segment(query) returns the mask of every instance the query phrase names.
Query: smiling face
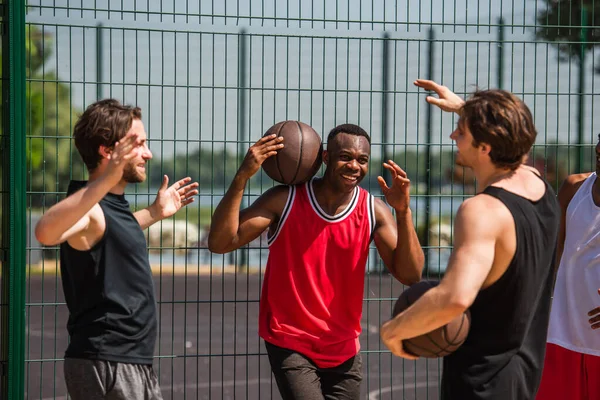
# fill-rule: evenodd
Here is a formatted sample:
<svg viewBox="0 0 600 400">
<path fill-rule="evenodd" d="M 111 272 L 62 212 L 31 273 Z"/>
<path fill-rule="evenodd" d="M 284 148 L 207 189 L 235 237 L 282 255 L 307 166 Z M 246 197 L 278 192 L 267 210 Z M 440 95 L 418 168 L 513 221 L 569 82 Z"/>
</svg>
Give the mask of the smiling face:
<svg viewBox="0 0 600 400">
<path fill-rule="evenodd" d="M 368 164 L 370 156 L 370 145 L 367 137 L 340 132 L 328 144 L 327 149 L 323 154 L 323 160 L 327 167 L 325 173 L 325 177 L 331 185 L 339 191 L 348 192 L 353 190 L 364 178 L 368 172 Z"/>
<path fill-rule="evenodd" d="M 142 121 L 138 119 L 134 119 L 132 122 L 132 126 L 128 132 L 136 132 L 141 142 L 136 150 L 138 154 L 124 167 L 123 174 L 123 179 L 128 183 L 140 183 L 145 181 L 146 177 L 146 173 L 145 166 L 146 162 L 152 158 L 152 154 L 147 144 L 147 136 Z"/>
</svg>

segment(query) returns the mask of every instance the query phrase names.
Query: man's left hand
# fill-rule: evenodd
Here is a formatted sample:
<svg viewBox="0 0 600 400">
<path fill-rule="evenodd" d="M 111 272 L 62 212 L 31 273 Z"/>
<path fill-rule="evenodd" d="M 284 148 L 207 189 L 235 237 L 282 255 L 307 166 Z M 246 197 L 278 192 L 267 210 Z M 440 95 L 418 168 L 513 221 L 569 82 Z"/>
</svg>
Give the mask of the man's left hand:
<svg viewBox="0 0 600 400">
<path fill-rule="evenodd" d="M 172 185 L 168 187 L 169 180 L 167 175 L 164 175 L 163 181 L 158 193 L 155 201 L 152 206 L 160 219 L 168 218 L 173 215 L 183 207 L 193 202 L 194 200 L 193 196 L 195 196 L 199 193 L 197 189 L 199 185 L 197 182 L 190 183 L 191 181 L 190 177 L 183 178 Z"/>
</svg>

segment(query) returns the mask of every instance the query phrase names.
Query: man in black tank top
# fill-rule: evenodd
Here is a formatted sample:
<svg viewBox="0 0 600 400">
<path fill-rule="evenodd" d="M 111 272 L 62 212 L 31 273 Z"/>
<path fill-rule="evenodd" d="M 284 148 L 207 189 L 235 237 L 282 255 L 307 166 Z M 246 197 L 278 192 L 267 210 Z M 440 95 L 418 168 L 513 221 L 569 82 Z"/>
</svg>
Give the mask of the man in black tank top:
<svg viewBox="0 0 600 400">
<path fill-rule="evenodd" d="M 143 230 L 161 219 L 171 216 L 182 207 L 192 202 L 198 185 L 185 178 L 168 187 L 168 179 L 166 175 L 155 202 L 146 209 L 132 213 L 124 194 L 126 184 L 142 182 L 146 179 L 145 164 L 153 156 L 148 147 L 140 109 L 123 105 L 111 98 L 91 104 L 79 119 L 74 129 L 75 144 L 89 172 L 89 182 L 71 182 L 65 199 L 50 208 L 38 222 L 35 232 L 37 239 L 46 246 L 60 245 L 60 263 L 62 283 L 69 314 L 67 326 L 70 342 L 65 352 L 64 373 L 69 394 L 73 400 L 118 399 L 162 399 L 157 377 L 152 368 L 157 328 L 156 304 L 152 277 Z"/>
<path fill-rule="evenodd" d="M 559 227 L 560 211 L 554 192 L 535 170 L 523 164 L 537 136 L 530 111 L 522 101 L 510 93 L 500 90 L 477 91 L 465 102 L 447 88 L 431 81 L 417 80 L 414 85 L 437 92 L 439 98 L 427 96 L 427 101 L 445 111 L 456 112 L 460 115 L 456 129 L 450 136 L 457 146 L 456 164 L 473 169 L 479 186 L 477 195 L 464 201 L 456 216 L 453 250 L 446 273 L 438 286 L 428 291 L 409 308 L 381 326 L 381 339 L 396 356 L 413 358 L 403 350 L 402 341 L 431 331 L 444 325 L 469 308 L 472 319 L 468 338 L 459 349 L 444 359 L 441 394 L 443 399 L 461 400 L 478 399 L 518 400 L 533 399 L 539 386 L 543 364 L 550 307 L 555 251 Z"/>
</svg>

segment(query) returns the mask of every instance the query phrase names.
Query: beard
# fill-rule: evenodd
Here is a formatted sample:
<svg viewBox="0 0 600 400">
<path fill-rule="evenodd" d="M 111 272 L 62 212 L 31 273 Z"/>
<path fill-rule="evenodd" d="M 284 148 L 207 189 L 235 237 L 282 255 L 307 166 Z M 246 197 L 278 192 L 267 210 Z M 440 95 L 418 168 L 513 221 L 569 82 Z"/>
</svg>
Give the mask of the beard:
<svg viewBox="0 0 600 400">
<path fill-rule="evenodd" d="M 123 173 L 123 179 L 128 183 L 139 183 L 144 182 L 146 178 L 146 174 L 138 171 L 136 165 L 130 163 L 124 168 Z"/>
<path fill-rule="evenodd" d="M 466 168 L 471 168 L 471 166 L 467 164 L 460 153 L 457 153 L 455 157 L 455 164 L 461 167 Z"/>
</svg>

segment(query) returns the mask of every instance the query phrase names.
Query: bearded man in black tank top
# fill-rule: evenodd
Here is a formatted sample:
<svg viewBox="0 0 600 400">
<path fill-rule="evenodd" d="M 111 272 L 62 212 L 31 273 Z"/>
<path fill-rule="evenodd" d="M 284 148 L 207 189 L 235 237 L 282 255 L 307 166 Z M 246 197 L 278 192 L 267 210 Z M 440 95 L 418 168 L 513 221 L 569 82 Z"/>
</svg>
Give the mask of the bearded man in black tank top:
<svg viewBox="0 0 600 400">
<path fill-rule="evenodd" d="M 472 169 L 478 181 L 478 194 L 463 202 L 456 215 L 453 250 L 446 273 L 438 286 L 428 291 L 410 307 L 391 320 L 382 325 L 380 333 L 383 342 L 396 356 L 414 358 L 404 351 L 402 341 L 424 334 L 442 326 L 469 309 L 472 319 L 469 334 L 464 344 L 456 352 L 444 358 L 441 394 L 443 399 L 467 400 L 472 399 L 524 400 L 534 398 L 541 378 L 549 316 L 555 252 L 559 227 L 560 209 L 553 190 L 539 175 L 537 171 L 523 164 L 536 138 L 536 132 L 530 111 L 522 101 L 510 93 L 500 90 L 477 91 L 466 102 L 445 87 L 431 81 L 417 80 L 415 86 L 436 92 L 439 98 L 428 96 L 426 101 L 446 111 L 460 114 L 456 130 L 450 135 L 458 150 L 456 156 L 457 164 Z"/>
<path fill-rule="evenodd" d="M 50 208 L 38 222 L 35 232 L 37 239 L 46 246 L 60 245 L 61 278 L 69 315 L 67 326 L 70 342 L 65 354 L 64 370 L 67 389 L 73 400 L 116 399 L 162 399 L 157 377 L 152 368 L 157 328 L 156 305 L 152 277 L 143 230 L 156 222 L 172 215 L 182 207 L 192 202 L 199 186 L 186 177 L 169 187 L 166 174 L 155 202 L 146 209 L 132 213 L 124 194 L 126 185 L 146 180 L 145 163 L 153 157 L 148 147 L 140 108 L 123 105 L 111 98 L 91 104 L 79 119 L 74 129 L 75 144 L 89 172 L 89 182 L 72 181 L 65 199 Z"/>
</svg>

